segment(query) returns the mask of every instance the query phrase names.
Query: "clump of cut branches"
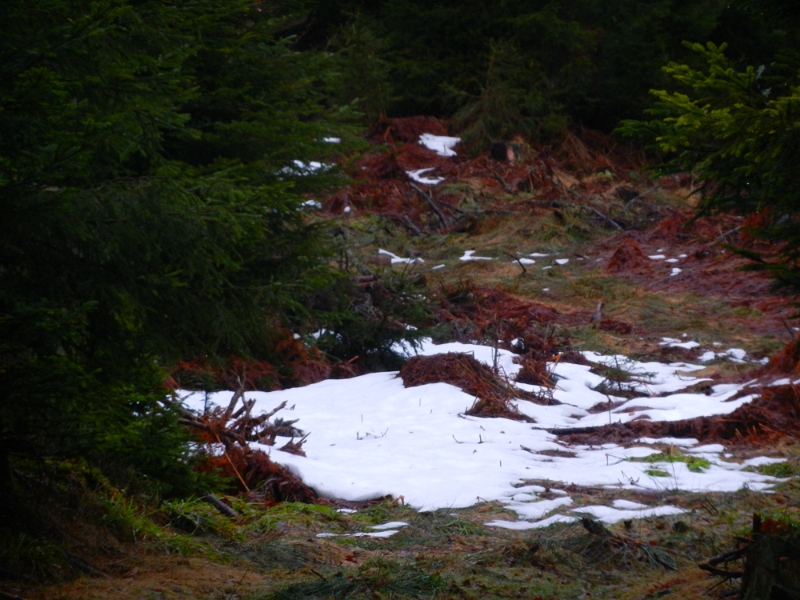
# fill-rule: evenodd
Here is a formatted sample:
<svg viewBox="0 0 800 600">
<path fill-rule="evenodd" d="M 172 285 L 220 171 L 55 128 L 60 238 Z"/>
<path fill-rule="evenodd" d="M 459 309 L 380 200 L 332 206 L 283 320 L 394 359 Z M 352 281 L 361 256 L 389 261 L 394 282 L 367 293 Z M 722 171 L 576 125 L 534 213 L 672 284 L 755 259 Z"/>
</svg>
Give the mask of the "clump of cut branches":
<svg viewBox="0 0 800 600">
<path fill-rule="evenodd" d="M 429 356 L 417 356 L 407 361 L 398 374 L 403 380 L 405 387 L 409 387 L 440 382 L 457 386 L 467 393 L 476 397 L 474 404 L 465 413 L 469 415 L 488 417 L 502 417 L 531 422 L 530 418 L 521 413 L 510 401 L 517 399 L 529 400 L 539 404 L 553 403 L 551 399 L 532 393 L 519 390 L 503 379 L 489 367 L 479 362 L 472 355 L 457 353 L 448 353 Z"/>
<path fill-rule="evenodd" d="M 285 467 L 273 462 L 263 451 L 251 449 L 248 442 L 256 442 L 271 446 L 275 445 L 277 436 L 291 438 L 280 450 L 294 454 L 305 456 L 302 445 L 309 435 L 294 426 L 297 420 L 270 419 L 287 405 L 285 401 L 269 412 L 256 416 L 251 415 L 256 400 L 246 399 L 244 390 L 241 386 L 232 396 L 227 408 L 216 407 L 201 416 L 176 405 L 182 416 L 180 422 L 196 433 L 211 449 L 199 468 L 202 472 L 217 472 L 231 481 L 232 491 L 246 494 L 253 499 L 269 502 L 293 501 L 304 502 L 316 502 L 319 495 Z"/>
</svg>

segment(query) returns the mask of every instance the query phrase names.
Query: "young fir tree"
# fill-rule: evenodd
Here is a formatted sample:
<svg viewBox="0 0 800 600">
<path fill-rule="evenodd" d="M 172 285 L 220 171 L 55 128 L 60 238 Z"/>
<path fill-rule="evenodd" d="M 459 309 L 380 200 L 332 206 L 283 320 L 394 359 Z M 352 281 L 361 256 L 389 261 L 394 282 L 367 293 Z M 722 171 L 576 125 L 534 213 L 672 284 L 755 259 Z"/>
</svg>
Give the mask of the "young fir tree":
<svg viewBox="0 0 800 600">
<path fill-rule="evenodd" d="M 622 132 L 650 139 L 654 146 L 671 158 L 661 169 L 668 171 L 692 171 L 696 173 L 703 197 L 697 209 L 700 215 L 731 211 L 743 215 L 760 215 L 749 229 L 753 237 L 775 243 L 771 252 L 760 254 L 740 249 L 741 253 L 753 260 L 752 269 L 769 271 L 779 286 L 788 287 L 794 295 L 800 293 L 800 173 L 797 168 L 800 157 L 800 61 L 787 53 L 768 66 L 735 68 L 724 55 L 725 45 L 689 45 L 707 61 L 705 69 L 694 69 L 686 65 L 671 63 L 664 70 L 683 86 L 682 92 L 652 91 L 658 100 L 651 112 L 660 118 L 648 122 L 630 121 L 623 123 Z"/>
<path fill-rule="evenodd" d="M 321 53 L 294 53 L 278 33 L 293 13 L 290 2 L 87 0 L 8 0 L 0 27 L 0 376 L 0 497 L 10 497 L 16 469 L 37 469 L 52 459 L 83 457 L 117 475 L 128 469 L 161 482 L 168 492 L 186 491 L 192 483 L 186 440 L 160 386 L 166 361 L 185 355 L 270 352 L 264 341 L 272 325 L 305 309 L 304 296 L 331 280 L 331 271 L 321 259 L 320 235 L 304 221 L 294 185 L 311 185 L 312 175 L 285 167 L 325 155 L 324 135 L 335 134 L 340 113 L 326 101 L 327 76 Z"/>
</svg>

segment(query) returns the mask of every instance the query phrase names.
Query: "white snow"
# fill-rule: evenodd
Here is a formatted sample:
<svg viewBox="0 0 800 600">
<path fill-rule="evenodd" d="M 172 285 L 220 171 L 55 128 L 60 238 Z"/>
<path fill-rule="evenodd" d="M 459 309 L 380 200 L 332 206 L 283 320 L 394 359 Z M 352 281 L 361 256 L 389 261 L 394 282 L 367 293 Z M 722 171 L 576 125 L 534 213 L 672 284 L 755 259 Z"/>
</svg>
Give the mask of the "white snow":
<svg viewBox="0 0 800 600">
<path fill-rule="evenodd" d="M 635 509 L 624 509 L 599 505 L 593 506 L 584 506 L 574 512 L 581 513 L 590 515 L 607 524 L 613 524 L 620 521 L 628 519 L 641 518 L 680 514 L 687 511 L 673 506 L 667 506 L 647 507 Z M 622 501 L 617 500 L 615 504 Z"/>
<path fill-rule="evenodd" d="M 430 185 L 435 185 L 445 180 L 445 178 L 441 177 L 425 177 L 424 174 L 434 170 L 434 168 L 425 168 L 412 171 L 406 171 L 407 175 L 413 180 L 423 184 Z"/>
<path fill-rule="evenodd" d="M 650 255 L 649 258 L 653 260 L 663 260 L 667 257 L 665 255 L 661 254 L 658 254 L 654 255 Z"/>
<path fill-rule="evenodd" d="M 382 538 L 387 538 L 399 532 L 399 529 L 388 529 L 388 530 L 373 532 L 361 532 L 344 534 L 326 533 L 324 532 L 315 534 L 317 538 L 346 537 L 359 537 Z"/>
<path fill-rule="evenodd" d="M 734 359 L 741 361 L 744 361 L 747 353 L 743 349 L 734 348 L 727 350 L 726 354 Z"/>
<path fill-rule="evenodd" d="M 379 530 L 397 529 L 403 527 L 408 526 L 408 523 L 400 521 L 394 521 L 372 526 L 369 526 L 370 529 Z"/>
<path fill-rule="evenodd" d="M 288 175 L 299 176 L 304 176 L 327 171 L 334 167 L 332 166 L 334 165 L 322 163 L 317 161 L 309 161 L 293 160 L 291 166 L 284 167 L 280 172 Z"/>
<path fill-rule="evenodd" d="M 564 258 L 560 259 L 555 259 L 555 261 L 554 262 L 559 265 L 565 265 L 569 262 L 569 258 Z"/>
<path fill-rule="evenodd" d="M 470 261 L 489 260 L 493 260 L 492 258 L 488 257 L 474 256 L 475 251 L 469 250 L 464 252 L 464 255 L 459 259 L 462 261 Z"/>
<path fill-rule="evenodd" d="M 420 134 L 419 143 L 424 146 L 442 156 L 449 157 L 455 156 L 456 152 L 452 149 L 462 140 L 457 137 L 439 136 L 426 133 L 421 135 Z"/>
<path fill-rule="evenodd" d="M 424 260 L 421 258 L 403 258 L 399 257 L 392 253 L 383 249 L 379 249 L 377 254 L 382 255 L 389 256 L 392 264 L 405 264 L 424 263 Z"/>
<path fill-rule="evenodd" d="M 674 266 L 671 270 L 670 276 L 673 276 L 677 275 L 682 272 L 682 269 L 675 267 Z"/>
<path fill-rule="evenodd" d="M 679 392 L 701 380 L 691 374 L 704 367 L 687 363 L 641 363 L 622 357 L 583 352 L 589 361 L 618 366 L 634 374 L 628 388 L 640 395 L 609 411 L 592 414 L 587 410 L 601 402 L 624 399 L 593 390 L 606 380 L 581 364 L 559 363 L 551 368 L 558 379 L 552 396 L 562 404 L 542 405 L 523 400 L 514 401 L 519 410 L 537 421 L 529 423 L 500 418 L 480 418 L 464 415 L 476 398 L 445 382 L 406 388 L 396 372 L 374 373 L 349 379 L 324 381 L 304 387 L 272 392 L 248 392 L 246 398 L 255 400 L 254 415 L 271 410 L 285 400 L 289 408 L 277 415 L 298 420 L 295 426 L 310 434 L 303 447 L 307 457 L 281 452 L 275 447 L 250 443 L 290 469 L 321 495 L 356 501 L 387 495 L 403 496 L 407 504 L 419 510 L 467 507 L 482 501 L 498 501 L 518 514 L 518 521 L 492 521 L 486 525 L 516 529 L 537 528 L 591 514 L 607 523 L 656 515 L 678 514 L 682 509 L 655 501 L 648 507 L 617 499 L 613 506 L 575 506 L 575 497 L 551 488 L 548 497 L 543 486 L 530 484 L 531 480 L 623 490 L 735 491 L 745 486 L 753 490 L 768 490 L 777 479 L 743 469 L 743 465 L 725 460 L 722 445 L 698 446 L 697 440 L 668 438 L 644 438 L 627 448 L 610 443 L 599 446 L 566 446 L 546 430 L 553 427 L 581 427 L 646 418 L 658 422 L 729 413 L 755 397 L 751 395 L 735 400 L 729 399 L 751 382 L 713 386 L 709 395 Z M 468 353 L 487 365 L 494 365 L 512 382 L 521 366 L 514 363 L 515 354 L 501 348 L 459 343 L 435 345 L 428 339 L 417 352 L 424 355 L 452 352 Z M 711 465 L 699 473 L 690 471 L 684 462 L 647 463 L 630 460 L 658 453 L 655 443 L 672 445 L 708 459 Z M 203 412 L 205 393 L 187 393 L 183 400 L 188 409 Z M 210 393 L 208 403 L 227 407 L 231 392 Z M 402 525 L 387 522 L 385 530 L 347 535 L 391 535 Z M 662 469 L 669 477 L 648 476 L 648 469 Z M 544 391 L 536 386 L 518 384 L 521 389 Z M 750 459 L 750 466 L 766 459 Z"/>
<path fill-rule="evenodd" d="M 662 342 L 660 342 L 660 345 L 665 345 L 669 347 L 677 347 L 685 349 L 691 349 L 701 346 L 698 342 L 694 341 L 682 342 L 680 340 L 673 338 L 662 338 Z"/>
</svg>

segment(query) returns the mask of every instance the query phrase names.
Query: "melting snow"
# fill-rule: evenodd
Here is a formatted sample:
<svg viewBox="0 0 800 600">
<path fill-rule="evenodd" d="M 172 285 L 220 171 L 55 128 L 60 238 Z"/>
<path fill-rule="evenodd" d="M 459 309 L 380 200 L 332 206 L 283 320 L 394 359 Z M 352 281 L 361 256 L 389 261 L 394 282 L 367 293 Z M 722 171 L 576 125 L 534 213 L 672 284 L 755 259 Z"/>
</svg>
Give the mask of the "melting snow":
<svg viewBox="0 0 800 600">
<path fill-rule="evenodd" d="M 397 529 L 403 527 L 408 526 L 408 523 L 399 521 L 394 521 L 381 524 L 368 527 L 371 529 L 380 530 Z"/>
<path fill-rule="evenodd" d="M 413 180 L 423 184 L 430 185 L 435 185 L 440 183 L 445 180 L 443 177 L 424 177 L 424 174 L 434 170 L 434 168 L 425 168 L 412 171 L 406 171 L 407 175 Z"/>
<path fill-rule="evenodd" d="M 680 340 L 673 338 L 662 338 L 662 342 L 660 342 L 660 345 L 665 345 L 669 347 L 677 347 L 686 349 L 690 349 L 701 346 L 700 344 L 694 341 L 682 342 Z"/>
<path fill-rule="evenodd" d="M 291 166 L 284 167 L 280 172 L 289 175 L 300 176 L 304 176 L 327 171 L 333 168 L 333 165 L 323 163 L 315 161 L 309 161 L 293 160 Z"/>
<path fill-rule="evenodd" d="M 690 374 L 703 367 L 686 363 L 640 363 L 623 357 L 584 352 L 588 360 L 621 367 L 634 375 L 629 388 L 642 395 L 608 411 L 592 414 L 588 409 L 610 397 L 594 389 L 606 380 L 586 366 L 560 362 L 552 368 L 559 381 L 552 395 L 562 404 L 544 406 L 521 400 L 514 401 L 521 412 L 537 420 L 535 425 L 501 418 L 483 419 L 464 415 L 475 399 L 452 385 L 437 383 L 405 388 L 396 372 L 374 373 L 350 379 L 324 381 L 304 387 L 272 392 L 250 392 L 245 395 L 256 402 L 253 414 L 269 411 L 285 400 L 302 431 L 311 433 L 304 446 L 307 457 L 282 452 L 273 447 L 253 444 L 290 469 L 322 495 L 356 501 L 387 495 L 404 496 L 406 503 L 421 510 L 469 506 L 481 501 L 499 501 L 519 515 L 519 522 L 493 521 L 487 525 L 517 529 L 539 528 L 589 513 L 606 522 L 681 512 L 676 506 L 634 506 L 618 499 L 614 506 L 573 507 L 573 497 L 561 491 L 556 498 L 542 499 L 543 487 L 525 484 L 529 480 L 544 480 L 613 489 L 711 491 L 734 491 L 745 486 L 755 490 L 767 490 L 776 479 L 743 469 L 744 465 L 724 460 L 722 445 L 697 446 L 697 440 L 667 438 L 657 439 L 643 438 L 629 449 L 609 443 L 602 446 L 564 446 L 546 429 L 554 427 L 584 427 L 645 417 L 657 422 L 729 413 L 755 396 L 729 400 L 748 384 L 713 386 L 709 395 L 679 392 L 701 381 Z M 485 364 L 494 364 L 512 380 L 520 368 L 512 352 L 487 346 L 455 343 L 436 345 L 427 340 L 418 353 L 467 352 Z M 700 473 L 690 471 L 684 462 L 654 464 L 630 461 L 659 452 L 654 443 L 669 444 L 698 452 L 712 464 Z M 205 393 L 189 393 L 183 400 L 192 410 L 203 411 Z M 218 392 L 208 396 L 212 404 L 227 406 L 231 392 Z M 655 467 L 670 473 L 667 478 L 647 475 Z M 397 528 L 353 535 L 391 535 Z M 762 458 L 748 461 L 749 466 L 776 461 Z M 518 384 L 521 389 L 538 390 L 542 388 Z"/>
<path fill-rule="evenodd" d="M 419 143 L 424 146 L 442 156 L 449 157 L 455 156 L 456 152 L 452 149 L 462 140 L 457 137 L 439 136 L 425 133 L 425 134 L 420 135 Z"/>
<path fill-rule="evenodd" d="M 475 251 L 471 250 L 467 250 L 464 254 L 460 259 L 462 261 L 466 261 L 489 260 L 493 260 L 492 258 L 488 257 L 474 256 Z"/>
<path fill-rule="evenodd" d="M 424 263 L 424 260 L 421 258 L 403 258 L 399 257 L 392 253 L 383 249 L 379 249 L 377 254 L 382 255 L 389 256 L 391 260 L 391 264 L 405 264 Z"/>
</svg>

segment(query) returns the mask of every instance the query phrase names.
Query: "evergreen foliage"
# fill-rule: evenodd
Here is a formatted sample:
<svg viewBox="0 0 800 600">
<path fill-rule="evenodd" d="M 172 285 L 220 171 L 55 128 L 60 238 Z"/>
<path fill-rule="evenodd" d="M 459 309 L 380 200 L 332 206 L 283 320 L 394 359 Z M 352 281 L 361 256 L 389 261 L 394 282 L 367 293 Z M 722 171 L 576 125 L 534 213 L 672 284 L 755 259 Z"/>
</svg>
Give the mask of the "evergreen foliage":
<svg viewBox="0 0 800 600">
<path fill-rule="evenodd" d="M 382 86 L 380 95 L 391 117 L 424 114 L 454 117 L 467 128 L 466 137 L 484 150 L 489 138 L 546 137 L 577 120 L 592 128 L 612 130 L 622 118 L 640 117 L 649 103 L 648 89 L 666 84 L 660 67 L 670 60 L 691 60 L 691 55 L 682 45 L 682 40 L 703 41 L 723 35 L 720 26 L 746 22 L 740 8 L 720 0 L 624 0 L 612 3 L 605 0 L 583 0 L 566 3 L 538 0 L 504 2 L 436 0 L 427 2 L 338 0 L 312 3 L 310 34 L 303 37 L 303 44 L 337 47 L 349 22 L 358 23 L 359 31 L 374 41 L 367 54 L 389 74 L 390 94 Z M 756 41 L 744 39 L 736 47 L 769 43 L 775 32 L 766 28 L 758 33 Z"/>
<path fill-rule="evenodd" d="M 654 91 L 657 101 L 652 113 L 660 117 L 649 122 L 627 121 L 621 129 L 624 133 L 646 137 L 660 150 L 672 157 L 662 168 L 670 171 L 691 170 L 697 174 L 702 196 L 698 209 L 700 215 L 729 211 L 747 215 L 756 215 L 748 229 L 755 238 L 776 242 L 775 250 L 767 255 L 744 250 L 738 250 L 755 261 L 751 268 L 769 271 L 779 285 L 789 287 L 794 294 L 800 293 L 800 175 L 797 166 L 800 156 L 800 61 L 795 57 L 787 55 L 769 65 L 736 69 L 724 55 L 725 46 L 692 44 L 690 48 L 705 59 L 705 69 L 695 69 L 685 65 L 670 63 L 664 71 L 685 87 L 682 92 Z"/>
<path fill-rule="evenodd" d="M 333 280 L 318 230 L 304 222 L 297 189 L 311 189 L 316 178 L 303 169 L 286 169 L 294 160 L 322 159 L 328 146 L 321 138 L 341 131 L 349 115 L 327 101 L 332 83 L 325 54 L 294 52 L 278 32 L 295 13 L 290 2 L 229 1 L 15 0 L 5 3 L 0 39 L 0 446 L 0 495 L 6 497 L 12 485 L 12 467 L 81 455 L 117 474 L 129 470 L 161 481 L 169 493 L 185 492 L 192 483 L 186 441 L 169 406 L 162 404 L 163 365 L 182 355 L 270 354 L 266 334 L 276 324 L 306 312 L 306 295 Z"/>
</svg>

